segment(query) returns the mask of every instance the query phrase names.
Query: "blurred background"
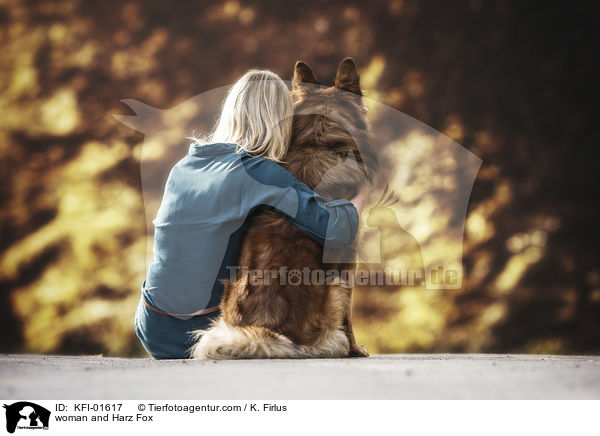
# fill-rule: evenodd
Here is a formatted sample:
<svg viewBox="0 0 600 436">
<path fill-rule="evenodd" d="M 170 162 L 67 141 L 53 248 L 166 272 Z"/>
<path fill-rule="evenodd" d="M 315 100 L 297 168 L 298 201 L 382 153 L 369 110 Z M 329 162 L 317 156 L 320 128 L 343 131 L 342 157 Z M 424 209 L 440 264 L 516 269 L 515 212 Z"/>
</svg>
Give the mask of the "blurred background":
<svg viewBox="0 0 600 436">
<path fill-rule="evenodd" d="M 146 266 L 146 221 L 141 187 L 140 158 L 144 135 L 118 123 L 110 114 L 133 114 L 118 100 L 129 97 L 158 108 L 169 109 L 196 95 L 231 83 L 252 67 L 267 68 L 289 79 L 296 59 L 307 61 L 325 85 L 332 82 L 338 62 L 349 55 L 357 61 L 367 96 L 412 116 L 463 145 L 483 161 L 474 184 L 466 217 L 463 258 L 463 285 L 460 290 L 432 291 L 416 288 L 357 289 L 353 319 L 358 340 L 373 352 L 467 352 L 600 353 L 600 242 L 599 219 L 600 137 L 596 124 L 600 3 L 590 1 L 534 3 L 514 1 L 278 1 L 161 2 L 157 1 L 32 1 L 4 0 L 0 2 L 0 160 L 2 180 L 0 187 L 0 327 L 0 352 L 19 352 L 145 356 L 131 326 Z"/>
</svg>

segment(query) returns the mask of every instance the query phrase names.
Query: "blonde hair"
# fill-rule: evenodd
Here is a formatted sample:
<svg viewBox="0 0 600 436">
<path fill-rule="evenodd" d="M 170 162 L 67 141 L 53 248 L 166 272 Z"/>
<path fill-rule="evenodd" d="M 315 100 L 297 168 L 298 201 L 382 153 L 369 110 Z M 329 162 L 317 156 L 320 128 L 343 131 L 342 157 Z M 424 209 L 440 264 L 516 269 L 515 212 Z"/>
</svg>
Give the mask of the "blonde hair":
<svg viewBox="0 0 600 436">
<path fill-rule="evenodd" d="M 237 145 L 237 151 L 265 157 L 280 162 L 287 152 L 291 135 L 293 108 L 293 100 L 290 92 L 285 84 L 277 74 L 267 70 L 250 70 L 235 83 L 229 91 L 223 105 L 220 117 L 212 133 L 203 142 L 213 142 L 232 143 Z"/>
</svg>

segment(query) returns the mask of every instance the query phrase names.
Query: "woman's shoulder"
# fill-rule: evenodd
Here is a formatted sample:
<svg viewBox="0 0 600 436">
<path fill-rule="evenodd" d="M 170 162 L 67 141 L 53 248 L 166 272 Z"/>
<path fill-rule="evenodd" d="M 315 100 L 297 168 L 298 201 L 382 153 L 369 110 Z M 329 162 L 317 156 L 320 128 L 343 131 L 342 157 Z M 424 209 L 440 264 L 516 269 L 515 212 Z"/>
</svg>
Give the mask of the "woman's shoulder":
<svg viewBox="0 0 600 436">
<path fill-rule="evenodd" d="M 241 159 L 244 168 L 248 174 L 261 183 L 283 187 L 291 186 L 302 185 L 301 181 L 279 163 L 265 157 L 251 155 L 243 152 Z"/>
</svg>

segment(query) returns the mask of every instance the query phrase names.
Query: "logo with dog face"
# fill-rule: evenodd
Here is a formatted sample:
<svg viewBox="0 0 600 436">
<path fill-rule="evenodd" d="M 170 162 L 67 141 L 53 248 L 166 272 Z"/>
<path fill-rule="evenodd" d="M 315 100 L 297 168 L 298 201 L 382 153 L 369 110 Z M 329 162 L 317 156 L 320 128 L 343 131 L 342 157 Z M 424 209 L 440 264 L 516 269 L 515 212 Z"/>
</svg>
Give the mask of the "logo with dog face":
<svg viewBox="0 0 600 436">
<path fill-rule="evenodd" d="M 297 106 L 295 116 L 313 120 L 323 131 L 315 132 L 325 138 L 327 127 L 332 125 L 338 137 L 343 130 L 355 141 L 357 151 L 341 155 L 332 161 L 331 170 L 323 172 L 321 181 L 313 189 L 327 200 L 350 198 L 350 194 L 328 198 L 328 189 L 335 190 L 346 182 L 340 174 L 357 174 L 365 164 L 365 156 L 374 156 L 379 163 L 376 171 L 364 171 L 366 205 L 360 218 L 362 225 L 357 254 L 324 245 L 323 263 L 359 263 L 361 268 L 383 269 L 416 274 L 416 285 L 423 285 L 428 289 L 457 289 L 462 286 L 463 274 L 462 260 L 464 227 L 469 199 L 474 182 L 482 160 L 442 133 L 398 110 L 352 92 L 337 88 L 334 93 L 309 80 L 302 84 L 301 96 L 314 96 Z M 137 115 L 113 115 L 122 123 L 146 135 L 139 152 L 143 193 L 149 234 L 153 232 L 152 222 L 158 210 L 169 171 L 187 152 L 190 142 L 184 140 L 185 136 L 210 132 L 230 87 L 224 86 L 196 96 L 170 109 L 161 110 L 134 100 L 123 100 Z M 364 104 L 369 108 L 369 136 L 365 130 L 352 124 L 351 106 Z M 148 238 L 149 244 L 147 253 L 151 253 L 152 238 Z M 290 89 L 299 85 L 289 82 Z M 332 103 L 318 101 L 320 97 Z"/>
<path fill-rule="evenodd" d="M 37 404 L 30 402 L 23 401 L 21 402 L 17 402 L 10 405 L 4 405 L 6 418 L 6 430 L 10 433 L 14 433 L 16 429 L 48 429 L 51 412 L 45 408 Z"/>
</svg>

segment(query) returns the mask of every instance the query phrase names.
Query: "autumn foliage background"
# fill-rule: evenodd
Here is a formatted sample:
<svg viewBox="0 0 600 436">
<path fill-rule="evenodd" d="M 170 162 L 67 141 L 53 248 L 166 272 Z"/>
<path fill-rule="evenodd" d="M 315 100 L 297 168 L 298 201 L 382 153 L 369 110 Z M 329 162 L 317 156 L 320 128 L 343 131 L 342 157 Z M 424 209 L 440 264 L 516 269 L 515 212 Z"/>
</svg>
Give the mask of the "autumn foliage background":
<svg viewBox="0 0 600 436">
<path fill-rule="evenodd" d="M 331 83 L 338 60 L 350 55 L 358 62 L 367 96 L 413 116 L 452 138 L 484 160 L 472 192 L 465 228 L 464 283 L 460 290 L 438 292 L 398 288 L 356 293 L 355 322 L 358 339 L 373 352 L 488 352 L 595 353 L 600 351 L 600 246 L 599 215 L 600 136 L 596 127 L 599 28 L 597 22 L 600 6 L 592 1 L 530 3 L 515 1 L 321 1 L 115 2 L 0 0 L 0 156 L 2 180 L 0 187 L 0 316 L 1 352 L 88 353 L 129 356 L 144 354 L 133 333 L 132 320 L 146 266 L 146 224 L 141 193 L 139 158 L 144 136 L 119 124 L 110 114 L 130 112 L 118 100 L 129 97 L 159 108 L 170 108 L 197 94 L 231 83 L 252 67 L 268 68 L 289 79 L 295 60 L 302 59 L 315 69 L 324 83 Z"/>
</svg>

